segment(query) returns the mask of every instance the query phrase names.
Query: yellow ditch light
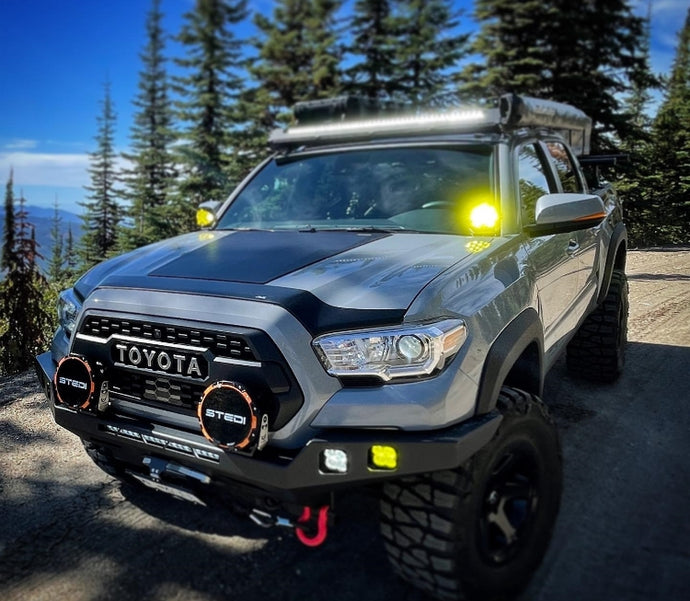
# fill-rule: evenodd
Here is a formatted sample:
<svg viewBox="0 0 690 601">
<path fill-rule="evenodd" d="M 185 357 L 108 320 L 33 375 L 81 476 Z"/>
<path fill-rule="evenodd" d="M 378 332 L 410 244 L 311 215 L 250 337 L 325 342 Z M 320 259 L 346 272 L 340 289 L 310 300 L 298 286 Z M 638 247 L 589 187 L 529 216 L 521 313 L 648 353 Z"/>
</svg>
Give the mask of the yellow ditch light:
<svg viewBox="0 0 690 601">
<path fill-rule="evenodd" d="M 398 466 L 398 455 L 397 451 L 394 447 L 386 445 L 374 445 L 370 448 L 369 457 L 369 468 L 375 470 L 395 470 Z"/>
<path fill-rule="evenodd" d="M 215 224 L 216 220 L 216 216 L 214 212 L 205 207 L 201 207 L 197 209 L 196 216 L 196 222 L 198 227 L 203 228 L 207 228 L 211 227 Z"/>
</svg>

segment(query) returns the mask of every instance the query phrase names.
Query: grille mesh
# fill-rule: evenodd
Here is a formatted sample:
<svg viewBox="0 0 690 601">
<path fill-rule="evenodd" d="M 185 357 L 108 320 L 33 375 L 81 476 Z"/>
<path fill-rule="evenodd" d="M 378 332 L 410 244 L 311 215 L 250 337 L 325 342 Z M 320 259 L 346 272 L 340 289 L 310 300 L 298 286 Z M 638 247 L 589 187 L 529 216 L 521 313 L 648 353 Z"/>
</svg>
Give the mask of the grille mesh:
<svg viewBox="0 0 690 601">
<path fill-rule="evenodd" d="M 174 406 L 194 411 L 200 400 L 204 390 L 203 386 L 193 384 L 164 377 L 158 377 L 148 374 L 144 375 L 130 372 L 124 372 L 120 370 L 114 370 L 111 376 L 111 386 L 113 391 L 129 396 Z"/>
<path fill-rule="evenodd" d="M 203 348 L 208 348 L 217 356 L 252 361 L 257 360 L 252 350 L 243 338 L 237 335 L 223 333 L 188 327 L 157 324 L 142 321 L 98 316 L 87 316 L 81 328 L 81 333 L 91 336 L 104 339 L 116 334 L 140 338 L 165 343 L 181 344 Z"/>
</svg>

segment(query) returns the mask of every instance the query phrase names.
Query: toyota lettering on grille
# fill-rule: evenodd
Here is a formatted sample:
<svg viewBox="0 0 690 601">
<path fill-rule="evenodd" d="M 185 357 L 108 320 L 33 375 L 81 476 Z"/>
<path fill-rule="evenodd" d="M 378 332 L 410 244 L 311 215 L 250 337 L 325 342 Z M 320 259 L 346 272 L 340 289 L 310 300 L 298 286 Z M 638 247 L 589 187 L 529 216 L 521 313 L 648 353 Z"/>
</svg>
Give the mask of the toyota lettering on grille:
<svg viewBox="0 0 690 601">
<path fill-rule="evenodd" d="M 205 379 L 208 373 L 208 366 L 205 358 L 197 355 L 181 352 L 177 350 L 166 350 L 131 344 L 117 343 L 112 348 L 112 357 L 114 362 L 121 365 L 145 369 L 172 375 L 177 375 L 199 379 Z"/>
</svg>

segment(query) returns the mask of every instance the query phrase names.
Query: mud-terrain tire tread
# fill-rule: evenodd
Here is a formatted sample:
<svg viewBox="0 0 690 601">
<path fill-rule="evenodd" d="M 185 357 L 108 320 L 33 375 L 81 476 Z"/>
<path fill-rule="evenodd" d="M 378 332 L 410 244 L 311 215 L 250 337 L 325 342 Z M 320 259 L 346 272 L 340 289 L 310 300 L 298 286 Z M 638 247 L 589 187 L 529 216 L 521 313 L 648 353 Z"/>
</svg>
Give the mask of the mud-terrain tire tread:
<svg viewBox="0 0 690 601">
<path fill-rule="evenodd" d="M 624 366 L 625 348 L 627 340 L 627 326 L 629 306 L 628 296 L 629 292 L 627 278 L 623 270 L 614 270 L 607 295 L 602 304 L 587 317 L 567 346 L 566 361 L 568 370 L 578 377 L 595 382 L 607 383 L 615 381 L 621 374 Z"/>
<path fill-rule="evenodd" d="M 503 387 L 498 397 L 497 408 L 503 415 L 503 420 L 492 441 L 457 469 L 429 473 L 384 484 L 380 503 L 382 536 L 388 557 L 395 572 L 409 583 L 439 599 L 497 599 L 517 593 L 525 587 L 531 575 L 541 562 L 549 541 L 560 502 L 562 483 L 562 460 L 560 443 L 555 423 L 538 397 L 519 390 Z M 550 455 L 543 464 L 553 495 L 544 502 L 548 514 L 542 522 L 542 532 L 534 531 L 534 540 L 528 544 L 532 556 L 523 558 L 507 579 L 501 570 L 475 569 L 478 553 L 471 541 L 479 500 L 488 481 L 487 469 L 492 466 L 492 452 L 497 455 L 513 441 L 534 436 L 541 441 L 537 444 Z"/>
</svg>

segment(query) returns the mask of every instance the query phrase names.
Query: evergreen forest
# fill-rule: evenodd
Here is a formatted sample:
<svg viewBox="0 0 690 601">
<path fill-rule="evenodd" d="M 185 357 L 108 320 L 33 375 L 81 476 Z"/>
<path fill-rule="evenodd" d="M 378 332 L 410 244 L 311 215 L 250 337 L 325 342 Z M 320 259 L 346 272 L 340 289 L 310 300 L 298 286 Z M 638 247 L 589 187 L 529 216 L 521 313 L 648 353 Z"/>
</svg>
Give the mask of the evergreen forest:
<svg viewBox="0 0 690 601">
<path fill-rule="evenodd" d="M 294 102 L 350 94 L 424 108 L 488 102 L 507 91 L 570 103 L 593 117 L 592 153 L 624 156 L 607 178 L 615 183 L 624 203 L 631 247 L 690 245 L 690 8 L 679 34 L 670 74 L 653 74 L 650 65 L 650 11 L 645 18 L 634 11 L 631 0 L 475 0 L 472 14 L 458 12 L 450 0 L 274 0 L 271 14 L 251 11 L 249 0 L 194 0 L 179 32 L 164 31 L 161 0 L 153 0 L 141 10 L 147 36 L 141 41 L 140 64 L 133 123 L 119 124 L 111 93 L 112 81 L 104 85 L 83 205 L 83 233 L 78 243 L 62 233 L 56 208 L 51 248 L 39 248 L 25 209 L 27 200 L 15 190 L 12 171 L 6 175 L 0 271 L 0 376 L 30 368 L 34 355 L 47 347 L 55 324 L 56 295 L 92 266 L 109 257 L 193 229 L 196 208 L 204 201 L 222 200 L 269 151 L 266 141 L 271 130 L 289 123 Z M 115 149 L 115 132 L 118 127 L 129 128 L 129 148 Z M 243 40 L 238 33 L 250 21 L 257 34 Z M 176 56 L 167 52 L 172 39 L 181 50 Z M 469 22 L 476 24 L 470 35 L 461 26 Z M 40 269 L 37 258 L 44 257 L 46 268 Z"/>
</svg>

